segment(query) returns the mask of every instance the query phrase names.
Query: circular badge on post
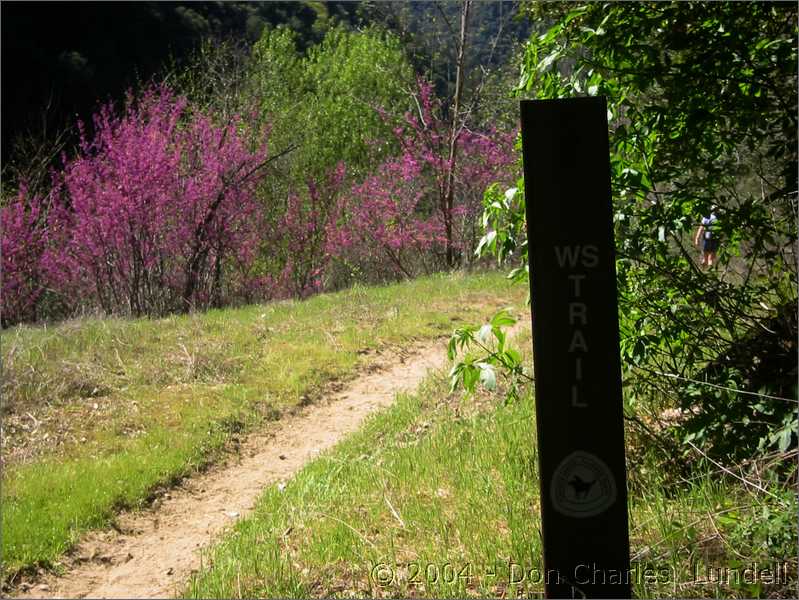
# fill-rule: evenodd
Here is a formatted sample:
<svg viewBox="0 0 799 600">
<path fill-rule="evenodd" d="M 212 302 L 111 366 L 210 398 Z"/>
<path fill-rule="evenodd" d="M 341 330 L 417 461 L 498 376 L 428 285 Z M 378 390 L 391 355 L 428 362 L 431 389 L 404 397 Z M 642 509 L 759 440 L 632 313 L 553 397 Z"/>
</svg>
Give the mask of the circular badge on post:
<svg viewBox="0 0 799 600">
<path fill-rule="evenodd" d="M 555 470 L 550 488 L 551 500 L 556 510 L 566 516 L 578 518 L 593 517 L 603 512 L 616 501 L 617 492 L 613 474 L 604 462 L 595 455 L 582 451 L 575 451 L 564 459 Z"/>
</svg>

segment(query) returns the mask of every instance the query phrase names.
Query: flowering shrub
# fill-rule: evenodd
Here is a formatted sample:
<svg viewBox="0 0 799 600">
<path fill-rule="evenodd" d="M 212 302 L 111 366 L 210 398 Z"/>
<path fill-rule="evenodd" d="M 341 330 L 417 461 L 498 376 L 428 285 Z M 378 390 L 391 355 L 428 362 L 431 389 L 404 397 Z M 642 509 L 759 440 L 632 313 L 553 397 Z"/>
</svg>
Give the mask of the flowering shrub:
<svg viewBox="0 0 799 600">
<path fill-rule="evenodd" d="M 279 220 L 277 230 L 272 237 L 285 251 L 283 267 L 276 285 L 279 295 L 303 298 L 323 290 L 325 272 L 331 260 L 340 251 L 335 246 L 335 241 L 340 241 L 338 226 L 340 205 L 338 197 L 347 169 L 342 161 L 337 166 L 320 182 L 307 180 L 307 197 L 294 193 L 290 194 L 285 212 Z"/>
<path fill-rule="evenodd" d="M 346 167 L 342 161 L 322 178 L 308 180 L 303 191 L 291 190 L 284 203 L 259 201 L 256 193 L 268 160 L 265 137 L 236 117 L 221 125 L 164 87 L 151 88 L 119 113 L 106 105 L 95 116 L 92 136 L 79 122 L 80 144 L 77 153 L 53 179 L 53 190 L 45 197 L 31 196 L 23 186 L 15 200 L 2 209 L 3 325 L 36 318 L 43 296 L 64 315 L 81 308 L 99 308 L 107 313 L 150 315 L 281 297 L 307 297 L 339 282 L 329 269 L 334 258 L 357 269 L 362 278 L 407 277 L 457 263 L 473 254 L 483 190 L 490 181 L 502 180 L 513 161 L 511 135 L 473 132 L 463 127 L 454 132 L 443 118 L 428 83 L 419 82 L 419 115 L 405 114 L 404 125 L 393 130 L 402 153 L 383 162 L 374 173 L 345 188 Z M 457 155 L 449 150 L 454 139 Z"/>
<path fill-rule="evenodd" d="M 41 196 L 34 196 L 29 198 L 27 188 L 22 186 L 14 200 L 2 209 L 0 216 L 3 234 L 0 240 L 0 251 L 2 258 L 2 323 L 5 325 L 23 320 L 35 319 L 37 303 L 44 290 L 44 286 L 40 274 L 40 263 L 46 247 L 47 237 L 45 201 Z"/>
<path fill-rule="evenodd" d="M 253 261 L 260 232 L 260 207 L 255 198 L 255 188 L 267 159 L 265 142 L 252 151 L 244 139 L 244 126 L 238 118 L 219 126 L 207 115 L 189 110 L 186 101 L 162 87 L 148 90 L 137 102 L 130 100 L 121 116 L 105 105 L 94 118 L 94 135 L 89 139 L 80 123 L 81 141 L 77 156 L 66 163 L 46 201 L 38 197 L 29 198 L 24 186 L 15 201 L 3 209 L 3 324 L 35 318 L 35 305 L 45 288 L 59 294 L 63 300 L 77 299 L 111 313 L 141 315 L 217 305 L 245 291 L 250 282 L 234 276 L 246 272 L 246 266 Z"/>
<path fill-rule="evenodd" d="M 188 112 L 185 99 L 174 97 L 166 88 L 149 90 L 137 103 L 131 102 L 123 115 L 117 117 L 108 105 L 94 118 L 95 134 L 90 142 L 82 131 L 79 155 L 66 165 L 63 173 L 64 209 L 51 214 L 51 225 L 59 224 L 70 233 L 51 275 L 56 288 L 89 295 L 106 311 L 136 314 L 156 314 L 219 303 L 223 292 L 223 278 L 231 262 L 251 262 L 258 237 L 258 205 L 253 197 L 260 167 L 266 159 L 266 144 L 251 152 L 239 131 L 241 124 L 237 119 L 223 126 L 216 125 L 206 114 Z"/>
<path fill-rule="evenodd" d="M 483 191 L 492 181 L 512 179 L 511 168 L 516 159 L 513 150 L 514 133 L 474 132 L 461 125 L 455 129 L 453 138 L 452 123 L 442 118 L 439 103 L 433 97 L 431 84 L 420 79 L 418 83 L 418 114 L 406 113 L 404 125 L 392 130 L 402 150 L 400 156 L 385 161 L 375 173 L 351 188 L 343 214 L 347 215 L 346 225 L 331 237 L 339 251 L 346 250 L 354 260 L 382 267 L 400 276 L 412 277 L 417 270 L 446 266 L 454 266 L 472 257 L 478 241 L 478 217 L 482 210 Z M 450 160 L 450 143 L 456 144 L 457 151 Z"/>
<path fill-rule="evenodd" d="M 398 158 L 389 160 L 379 167 L 377 173 L 351 188 L 344 202 L 344 222 L 330 228 L 328 235 L 329 253 L 340 256 L 345 254 L 374 270 L 387 270 L 401 276 L 412 277 L 411 258 L 418 259 L 444 241 L 444 232 L 439 218 L 425 207 L 423 202 L 425 190 L 421 185 L 422 164 L 408 153 Z"/>
</svg>

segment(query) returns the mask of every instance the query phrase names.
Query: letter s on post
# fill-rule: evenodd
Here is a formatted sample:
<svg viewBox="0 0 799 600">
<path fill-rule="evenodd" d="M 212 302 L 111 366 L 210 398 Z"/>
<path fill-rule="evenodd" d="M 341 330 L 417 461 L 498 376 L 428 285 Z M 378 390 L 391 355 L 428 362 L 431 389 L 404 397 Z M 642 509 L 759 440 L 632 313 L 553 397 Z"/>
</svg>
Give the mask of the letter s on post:
<svg viewBox="0 0 799 600">
<path fill-rule="evenodd" d="M 598 252 L 598 247 L 595 245 L 587 245 L 582 247 L 582 265 L 587 268 L 593 268 L 597 266 L 599 261 Z"/>
</svg>

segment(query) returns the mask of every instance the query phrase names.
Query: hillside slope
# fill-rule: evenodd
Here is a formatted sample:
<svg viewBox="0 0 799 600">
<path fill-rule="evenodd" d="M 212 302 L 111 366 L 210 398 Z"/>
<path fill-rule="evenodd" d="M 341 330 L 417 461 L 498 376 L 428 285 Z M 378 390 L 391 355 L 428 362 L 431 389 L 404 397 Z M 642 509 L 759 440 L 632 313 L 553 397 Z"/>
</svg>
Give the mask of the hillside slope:
<svg viewBox="0 0 799 600">
<path fill-rule="evenodd" d="M 2 498 L 4 577 L 13 579 L 18 571 L 56 567 L 60 556 L 76 542 L 84 531 L 111 525 L 121 508 L 146 506 L 164 488 L 221 457 L 223 449 L 241 441 L 243 434 L 298 408 L 311 404 L 382 359 L 379 353 L 400 352 L 413 342 L 447 336 L 458 323 L 479 321 L 503 306 L 523 303 L 525 289 L 511 287 L 500 274 L 431 276 L 387 287 L 357 288 L 300 302 L 286 302 L 153 320 L 86 319 L 54 327 L 20 327 L 3 332 L 3 446 L 4 464 Z"/>
</svg>

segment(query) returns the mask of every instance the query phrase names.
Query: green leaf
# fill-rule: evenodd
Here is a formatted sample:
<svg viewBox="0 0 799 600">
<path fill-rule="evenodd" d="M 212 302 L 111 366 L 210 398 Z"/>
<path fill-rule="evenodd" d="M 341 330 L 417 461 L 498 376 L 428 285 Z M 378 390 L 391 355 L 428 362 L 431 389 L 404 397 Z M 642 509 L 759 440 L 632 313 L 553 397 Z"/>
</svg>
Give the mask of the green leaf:
<svg viewBox="0 0 799 600">
<path fill-rule="evenodd" d="M 480 369 L 479 369 L 473 365 L 465 364 L 462 372 L 463 376 L 463 386 L 470 393 L 474 391 L 476 382 L 480 376 Z"/>
<path fill-rule="evenodd" d="M 459 363 L 454 365 L 449 374 L 450 382 L 450 388 L 449 393 L 453 393 L 457 388 L 458 384 L 460 380 L 462 371 L 463 371 L 464 363 Z"/>
<path fill-rule="evenodd" d="M 516 323 L 516 319 L 506 310 L 508 309 L 503 309 L 495 314 L 492 318 L 490 322 L 493 327 L 499 327 L 508 325 L 512 325 Z"/>
<path fill-rule="evenodd" d="M 512 348 L 508 348 L 505 352 L 505 356 L 507 357 L 508 362 L 512 365 L 517 365 L 521 364 L 522 358 L 520 352 Z"/>
<path fill-rule="evenodd" d="M 502 353 L 504 349 L 505 341 L 506 337 L 504 332 L 498 327 L 492 327 L 493 333 L 497 340 L 497 352 Z"/>
<path fill-rule="evenodd" d="M 779 433 L 778 444 L 779 452 L 785 452 L 790 446 L 791 440 L 795 429 L 791 426 L 783 428 Z"/>
<path fill-rule="evenodd" d="M 457 354 L 457 336 L 451 336 L 449 341 L 448 346 L 447 356 L 450 361 L 454 360 Z"/>
<path fill-rule="evenodd" d="M 513 187 L 506 190 L 504 194 L 506 204 L 508 207 L 515 197 L 519 188 Z"/>
<path fill-rule="evenodd" d="M 546 71 L 553 63 L 557 60 L 561 53 L 560 49 L 556 49 L 548 55 L 538 64 L 537 69 L 540 72 Z"/>
</svg>

